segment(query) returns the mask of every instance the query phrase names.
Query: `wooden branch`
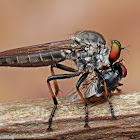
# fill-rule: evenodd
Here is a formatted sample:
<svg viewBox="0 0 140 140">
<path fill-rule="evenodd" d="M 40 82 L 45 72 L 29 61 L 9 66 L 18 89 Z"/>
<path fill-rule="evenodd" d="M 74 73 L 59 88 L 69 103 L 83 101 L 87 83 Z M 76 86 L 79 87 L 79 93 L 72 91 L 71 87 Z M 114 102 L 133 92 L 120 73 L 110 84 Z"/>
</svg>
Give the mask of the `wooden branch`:
<svg viewBox="0 0 140 140">
<path fill-rule="evenodd" d="M 53 105 L 52 100 L 48 99 L 40 99 L 24 101 L 19 101 L 2 104 L 0 104 L 0 139 L 4 138 L 25 139 L 33 138 L 40 139 L 58 139 L 73 140 L 85 139 L 83 140 L 90 139 L 126 139 L 140 139 L 140 95 L 139 91 L 134 93 L 125 93 L 118 96 L 116 95 L 111 98 L 114 107 L 115 113 L 117 120 L 113 120 L 110 115 L 109 106 L 107 102 L 105 103 L 89 107 L 89 124 L 91 128 L 87 129 L 83 127 L 84 125 L 84 106 L 81 102 L 71 103 L 66 103 L 64 98 L 59 99 L 59 105 L 54 118 L 52 128 L 53 126 L 53 131 L 49 132 L 47 131 L 48 123 L 48 119 L 52 109 Z"/>
</svg>

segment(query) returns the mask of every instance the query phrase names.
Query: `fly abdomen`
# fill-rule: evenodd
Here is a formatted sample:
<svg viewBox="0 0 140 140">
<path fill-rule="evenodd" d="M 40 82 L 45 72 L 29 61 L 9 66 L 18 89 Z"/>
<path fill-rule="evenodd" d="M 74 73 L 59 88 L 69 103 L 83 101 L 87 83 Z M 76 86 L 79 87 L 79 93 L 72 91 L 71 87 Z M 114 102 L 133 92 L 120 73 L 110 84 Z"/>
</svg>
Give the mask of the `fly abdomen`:
<svg viewBox="0 0 140 140">
<path fill-rule="evenodd" d="M 6 60 L 6 58 L 0 58 L 0 66 L 8 66 L 8 64 Z"/>
<path fill-rule="evenodd" d="M 48 50 L 50 51 L 46 50 L 48 51 L 42 51 L 31 53 L 17 55 L 9 56 L 0 57 L 0 66 L 4 66 L 17 67 L 38 67 L 52 65 L 60 62 L 66 59 L 65 58 L 62 54 L 61 51 L 62 50 Z"/>
</svg>

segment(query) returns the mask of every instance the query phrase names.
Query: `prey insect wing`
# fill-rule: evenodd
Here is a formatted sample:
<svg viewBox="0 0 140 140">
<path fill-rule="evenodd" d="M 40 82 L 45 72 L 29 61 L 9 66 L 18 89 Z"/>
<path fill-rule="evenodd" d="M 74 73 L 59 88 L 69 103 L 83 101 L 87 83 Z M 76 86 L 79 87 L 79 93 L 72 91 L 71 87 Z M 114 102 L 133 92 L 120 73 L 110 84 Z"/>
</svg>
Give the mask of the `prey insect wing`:
<svg viewBox="0 0 140 140">
<path fill-rule="evenodd" d="M 97 83 L 98 81 L 96 77 L 97 76 L 93 76 L 86 80 L 84 83 L 83 82 L 80 88 L 81 93 L 82 93 L 84 98 L 89 98 L 87 97 L 93 96 L 97 94 Z M 73 102 L 81 99 L 76 89 L 77 88 L 73 88 L 68 94 L 66 97 L 66 100 L 69 102 Z"/>
</svg>

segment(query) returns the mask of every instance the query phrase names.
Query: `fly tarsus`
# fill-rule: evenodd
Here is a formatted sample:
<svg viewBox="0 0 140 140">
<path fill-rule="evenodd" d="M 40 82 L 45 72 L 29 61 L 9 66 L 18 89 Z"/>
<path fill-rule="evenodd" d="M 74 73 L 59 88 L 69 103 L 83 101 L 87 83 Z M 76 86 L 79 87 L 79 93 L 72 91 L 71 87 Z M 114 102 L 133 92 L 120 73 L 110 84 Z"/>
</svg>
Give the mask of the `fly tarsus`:
<svg viewBox="0 0 140 140">
<path fill-rule="evenodd" d="M 85 108 L 85 123 L 84 128 L 90 128 L 90 126 L 88 124 L 88 120 L 89 122 L 88 117 L 88 105 L 86 103 Z"/>
<path fill-rule="evenodd" d="M 114 111 L 113 106 L 111 101 L 109 101 L 109 103 L 111 114 L 113 119 L 117 119 L 114 113 Z"/>
<path fill-rule="evenodd" d="M 54 116 L 55 112 L 57 108 L 57 104 L 55 104 L 52 111 L 50 116 L 49 120 L 48 124 L 49 123 L 47 131 L 48 130 L 52 130 L 51 126 L 52 124 L 52 120 Z M 57 102 L 56 98 L 55 99 Z"/>
</svg>

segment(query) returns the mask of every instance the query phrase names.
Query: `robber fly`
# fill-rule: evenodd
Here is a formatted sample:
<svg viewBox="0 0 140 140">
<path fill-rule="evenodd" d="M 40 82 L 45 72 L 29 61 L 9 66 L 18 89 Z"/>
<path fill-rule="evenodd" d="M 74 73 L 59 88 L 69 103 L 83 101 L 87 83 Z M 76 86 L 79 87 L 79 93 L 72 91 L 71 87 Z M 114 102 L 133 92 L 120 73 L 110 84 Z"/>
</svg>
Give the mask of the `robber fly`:
<svg viewBox="0 0 140 140">
<path fill-rule="evenodd" d="M 78 81 L 76 87 L 79 94 L 85 106 L 86 115 L 85 116 L 85 127 L 88 127 L 88 108 L 87 103 L 82 94 L 79 88 L 82 83 L 87 77 L 89 73 L 96 72 L 96 70 L 102 68 L 102 63 L 106 64 L 111 64 L 117 60 L 120 55 L 121 50 L 122 50 L 121 46 L 119 42 L 115 40 L 111 42 L 111 48 L 109 48 L 105 46 L 106 42 L 104 38 L 100 33 L 92 31 L 82 31 L 77 33 L 74 37 L 72 37 L 68 40 L 42 44 L 32 46 L 24 47 L 6 51 L 0 53 L 0 66 L 21 67 L 32 67 L 51 66 L 51 72 L 52 76 L 48 77 L 47 82 L 47 84 L 54 102 L 54 106 L 49 119 L 49 123 L 48 130 L 51 130 L 52 120 L 53 117 L 58 103 L 56 97 L 59 91 L 59 88 L 56 79 L 65 79 L 74 77 L 79 76 L 81 73 L 82 75 Z M 60 64 L 59 63 L 63 61 L 66 60 L 70 60 L 74 61 L 78 69 L 74 69 L 70 67 Z M 53 67 L 58 68 L 66 71 L 73 72 L 69 74 L 63 74 L 55 75 Z M 53 90 L 50 83 L 53 80 L 54 85 L 55 89 L 55 93 Z"/>
<path fill-rule="evenodd" d="M 102 103 L 103 102 L 107 100 L 109 104 L 111 112 L 112 118 L 116 118 L 114 114 L 114 112 L 112 104 L 110 100 L 110 98 L 113 94 L 113 91 L 117 90 L 118 92 L 122 91 L 117 87 L 124 85 L 121 83 L 119 83 L 121 79 L 126 77 L 127 75 L 127 70 L 123 64 L 119 62 L 115 62 L 112 66 L 105 66 L 102 70 L 98 70 L 96 71 L 96 75 L 91 76 L 89 79 L 81 84 L 80 90 L 82 93 L 86 101 L 90 104 Z M 74 88 L 73 90 L 69 92 L 66 98 L 66 99 L 68 102 L 72 102 L 80 99 L 76 89 Z M 106 81 L 106 87 L 104 82 L 104 81 Z"/>
</svg>

